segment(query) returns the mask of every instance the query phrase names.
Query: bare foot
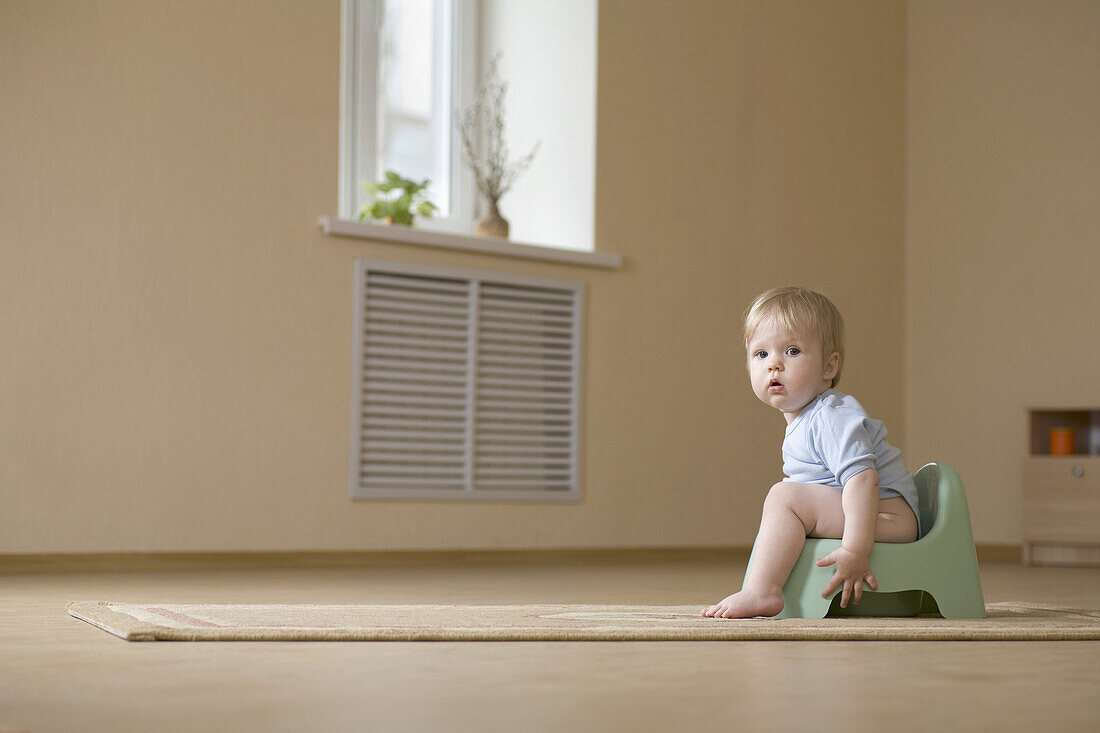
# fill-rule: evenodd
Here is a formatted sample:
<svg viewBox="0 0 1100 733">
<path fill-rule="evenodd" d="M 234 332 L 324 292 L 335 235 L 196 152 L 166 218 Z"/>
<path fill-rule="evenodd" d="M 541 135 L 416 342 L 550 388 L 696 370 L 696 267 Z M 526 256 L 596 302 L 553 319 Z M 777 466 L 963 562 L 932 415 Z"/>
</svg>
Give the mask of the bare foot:
<svg viewBox="0 0 1100 733">
<path fill-rule="evenodd" d="M 784 604 L 780 588 L 774 593 L 758 593 L 744 589 L 727 597 L 718 603 L 703 610 L 702 615 L 707 617 L 730 618 L 748 618 L 760 616 L 769 617 L 774 616 L 783 610 Z"/>
</svg>

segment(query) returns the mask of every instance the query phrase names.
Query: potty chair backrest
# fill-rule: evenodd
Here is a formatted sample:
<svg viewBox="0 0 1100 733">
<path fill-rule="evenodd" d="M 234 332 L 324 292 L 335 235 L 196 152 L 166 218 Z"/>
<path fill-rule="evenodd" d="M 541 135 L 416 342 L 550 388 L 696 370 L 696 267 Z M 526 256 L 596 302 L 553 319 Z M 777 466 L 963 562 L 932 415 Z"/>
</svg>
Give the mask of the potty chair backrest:
<svg viewBox="0 0 1100 733">
<path fill-rule="evenodd" d="M 929 463 L 921 468 L 914 476 L 914 481 L 917 491 L 920 531 L 920 538 L 925 537 L 934 525 L 940 509 L 940 486 L 938 466 L 936 463 Z"/>
</svg>

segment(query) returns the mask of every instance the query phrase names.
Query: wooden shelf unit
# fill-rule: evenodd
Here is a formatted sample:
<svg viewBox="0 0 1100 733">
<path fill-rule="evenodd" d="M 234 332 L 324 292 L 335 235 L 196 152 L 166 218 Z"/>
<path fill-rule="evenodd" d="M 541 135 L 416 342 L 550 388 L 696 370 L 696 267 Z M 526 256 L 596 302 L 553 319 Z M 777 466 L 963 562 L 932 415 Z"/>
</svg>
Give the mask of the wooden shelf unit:
<svg viewBox="0 0 1100 733">
<path fill-rule="evenodd" d="M 1075 565 L 1100 566 L 1100 409 L 1034 409 L 1029 411 L 1030 425 L 1030 452 L 1025 460 L 1023 506 L 1024 563 L 1032 565 Z M 1076 430 L 1075 455 L 1050 455 L 1049 430 L 1058 426 Z"/>
</svg>

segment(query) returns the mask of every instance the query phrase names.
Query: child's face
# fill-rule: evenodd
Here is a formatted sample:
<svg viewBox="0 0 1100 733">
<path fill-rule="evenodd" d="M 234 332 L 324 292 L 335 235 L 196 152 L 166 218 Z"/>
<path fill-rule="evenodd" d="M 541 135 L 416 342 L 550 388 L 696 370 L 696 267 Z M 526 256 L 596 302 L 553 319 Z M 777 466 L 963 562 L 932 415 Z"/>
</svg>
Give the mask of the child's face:
<svg viewBox="0 0 1100 733">
<path fill-rule="evenodd" d="M 821 339 L 814 335 L 788 333 L 771 318 L 762 323 L 748 344 L 748 353 L 750 380 L 754 392 L 761 401 L 783 412 L 785 418 L 789 424 L 804 407 L 830 386 L 839 366 L 839 354 L 834 353 L 825 358 Z"/>
</svg>

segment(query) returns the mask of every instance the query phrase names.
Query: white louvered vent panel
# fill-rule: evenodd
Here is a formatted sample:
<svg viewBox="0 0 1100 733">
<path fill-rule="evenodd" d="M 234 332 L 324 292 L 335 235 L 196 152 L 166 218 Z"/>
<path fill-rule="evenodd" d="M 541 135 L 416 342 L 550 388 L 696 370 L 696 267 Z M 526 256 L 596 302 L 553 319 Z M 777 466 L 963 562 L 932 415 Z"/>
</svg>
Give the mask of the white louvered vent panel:
<svg viewBox="0 0 1100 733">
<path fill-rule="evenodd" d="M 576 301 L 574 291 L 560 289 L 482 282 L 479 289 L 478 368 L 476 398 L 474 483 L 478 489 L 567 491 L 573 486 L 573 447 Z"/>
<path fill-rule="evenodd" d="M 362 339 L 361 446 L 359 486 L 366 489 L 463 490 L 466 480 L 467 446 L 467 407 L 470 300 L 471 287 L 468 281 L 369 271 L 365 272 L 365 298 Z"/>
<path fill-rule="evenodd" d="M 569 281 L 420 265 L 410 265 L 359 258 L 356 263 L 358 311 L 356 317 L 357 380 L 354 398 L 351 496 L 357 498 L 529 499 L 574 500 L 580 497 L 576 474 L 578 437 L 577 425 L 583 284 Z"/>
</svg>

